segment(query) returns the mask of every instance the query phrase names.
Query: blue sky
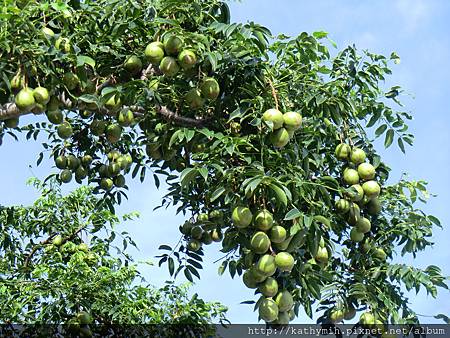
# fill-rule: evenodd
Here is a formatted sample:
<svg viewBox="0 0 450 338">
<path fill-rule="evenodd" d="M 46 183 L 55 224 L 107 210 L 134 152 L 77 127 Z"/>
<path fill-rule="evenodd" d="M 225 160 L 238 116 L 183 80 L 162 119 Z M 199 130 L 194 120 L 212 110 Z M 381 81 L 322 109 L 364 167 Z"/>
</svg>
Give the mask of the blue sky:
<svg viewBox="0 0 450 338">
<path fill-rule="evenodd" d="M 246 0 L 231 3 L 232 19 L 238 22 L 254 21 L 267 27 L 275 34 L 283 33 L 294 36 L 302 32 L 327 31 L 340 49 L 353 42 L 357 47 L 388 55 L 395 50 L 403 61 L 393 69 L 394 73 L 386 82 L 386 87 L 399 84 L 409 93 L 403 99 L 414 118 L 409 128 L 416 136 L 415 147 L 407 149 L 406 156 L 394 147 L 385 152 L 379 144 L 378 149 L 392 169 L 392 181 L 397 180 L 403 172 L 408 172 L 413 179 L 424 179 L 428 181 L 430 190 L 439 196 L 430 201 L 424 210 L 440 218 L 445 229 L 435 231 L 435 247 L 415 259 L 398 257 L 396 261 L 412 263 L 421 268 L 433 263 L 442 266 L 446 275 L 450 275 L 450 238 L 447 226 L 450 222 L 448 207 L 450 200 L 450 182 L 448 178 L 450 163 L 450 110 L 448 102 L 450 95 L 450 46 L 448 18 L 450 14 L 450 2 L 443 0 L 381 0 L 377 1 L 273 0 Z M 145 260 L 152 259 L 158 252 L 157 248 L 161 243 L 175 244 L 179 236 L 178 225 L 184 221 L 182 216 L 175 216 L 175 210 L 164 210 L 152 211 L 164 193 L 163 189 L 158 192 L 150 179 L 143 184 L 136 182 L 131 183 L 130 200 L 119 208 L 119 212 L 140 211 L 141 220 L 122 224 L 136 239 L 141 251 L 135 253 L 136 259 Z M 42 178 L 50 171 L 50 160 L 36 169 L 34 165 L 41 144 L 34 142 L 14 142 L 8 137 L 0 148 L 0 174 L 3 178 L 0 197 L 0 204 L 31 203 L 36 196 L 32 188 L 24 186 L 26 179 L 33 175 Z M 218 246 L 211 245 L 206 250 L 207 263 L 202 273 L 202 280 L 191 289 L 206 300 L 218 300 L 229 307 L 229 319 L 236 323 L 251 323 L 257 321 L 250 305 L 239 305 L 240 301 L 253 299 L 253 291 L 245 288 L 239 279 L 232 280 L 228 275 L 217 276 L 218 265 L 210 263 L 219 257 Z M 425 294 L 412 295 L 411 304 L 418 313 L 428 315 L 443 313 L 450 315 L 449 294 L 441 291 L 437 300 L 427 298 Z M 166 270 L 153 267 L 143 270 L 151 284 L 161 285 L 169 276 Z M 28 116 L 23 118 L 23 123 L 31 122 L 36 117 Z M 299 322 L 309 322 L 305 316 L 301 316 Z M 423 317 L 422 321 L 432 323 L 433 319 Z"/>
</svg>

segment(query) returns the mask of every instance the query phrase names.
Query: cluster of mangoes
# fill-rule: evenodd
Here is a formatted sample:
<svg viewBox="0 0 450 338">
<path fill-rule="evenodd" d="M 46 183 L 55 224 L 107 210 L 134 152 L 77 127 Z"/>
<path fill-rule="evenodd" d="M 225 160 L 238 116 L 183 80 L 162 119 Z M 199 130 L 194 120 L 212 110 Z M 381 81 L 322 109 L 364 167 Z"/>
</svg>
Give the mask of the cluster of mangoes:
<svg viewBox="0 0 450 338">
<path fill-rule="evenodd" d="M 263 121 L 267 123 L 270 123 L 272 127 L 272 131 L 269 136 L 270 142 L 276 147 L 281 148 L 287 145 L 292 138 L 296 130 L 300 128 L 302 124 L 302 115 L 297 112 L 287 112 L 283 114 L 282 112 L 275 108 L 272 108 L 265 111 L 262 117 Z"/>
<path fill-rule="evenodd" d="M 350 304 L 346 306 L 338 305 L 329 311 L 329 318 L 332 323 L 338 323 L 344 320 L 352 320 L 356 315 L 357 310 Z M 383 321 L 381 321 L 379 316 L 370 311 L 365 311 L 360 315 L 359 319 L 359 323 L 362 327 L 366 327 L 374 329 L 379 329 L 382 333 L 385 329 Z M 387 335 L 383 334 L 382 337 L 387 337 Z"/>
<path fill-rule="evenodd" d="M 387 256 L 383 248 L 371 246 L 368 236 L 373 231 L 370 217 L 374 217 L 382 211 L 382 207 L 379 197 L 381 190 L 380 186 L 376 180 L 376 169 L 372 164 L 366 161 L 367 156 L 364 150 L 341 142 L 335 149 L 335 154 L 336 158 L 345 163 L 342 176 L 342 181 L 346 188 L 344 194 L 343 198 L 338 199 L 335 203 L 336 212 L 352 227 L 350 231 L 350 240 L 356 243 L 360 243 L 363 252 L 371 253 L 374 258 L 383 261 Z M 331 322 L 336 323 L 346 320 L 350 320 L 354 318 L 356 314 L 356 310 L 351 304 L 346 306 L 342 305 L 338 305 L 329 311 L 328 315 Z M 360 317 L 359 323 L 364 326 L 377 325 L 382 325 L 382 323 L 372 312 L 364 312 Z"/>
<path fill-rule="evenodd" d="M 113 87 L 99 85 L 91 70 L 87 74 L 87 79 L 82 81 L 75 72 L 67 71 L 61 78 L 60 85 L 51 90 L 41 86 L 34 89 L 30 88 L 24 71 L 22 67 L 10 82 L 14 93 L 16 106 L 22 112 L 45 113 L 49 121 L 56 126 L 56 135 L 67 143 L 74 135 L 76 128 L 70 118 L 66 117 L 66 110 L 76 110 L 82 119 L 92 119 L 88 123 L 90 136 L 98 137 L 101 142 L 106 141 L 107 149 L 112 149 L 121 139 L 125 128 L 135 125 L 143 119 L 136 116 L 134 112 L 123 104 L 121 94 Z M 132 75 L 141 74 L 143 68 L 149 63 L 158 67 L 160 71 L 149 79 L 149 89 L 157 90 L 159 81 L 158 76 L 174 77 L 181 70 L 186 71 L 193 70 L 198 63 L 198 59 L 193 49 L 188 46 L 181 37 L 173 34 L 166 36 L 162 42 L 156 41 L 148 44 L 142 56 L 134 55 L 128 56 L 122 66 L 122 71 Z M 122 175 L 117 175 L 115 168 L 106 172 L 102 163 L 88 163 L 58 156 L 57 167 L 62 170 L 59 176 L 62 182 L 70 182 L 74 175 L 78 182 L 97 169 L 100 177 L 99 184 L 102 189 L 109 190 L 114 185 L 123 186 L 124 179 Z M 213 77 L 203 77 L 195 88 L 189 89 L 184 97 L 184 103 L 192 109 L 198 109 L 202 107 L 206 100 L 216 100 L 220 94 L 220 88 L 218 83 Z M 74 49 L 70 40 L 53 32 L 49 27 L 43 27 L 42 33 L 54 47 L 62 53 L 72 53 Z M 163 159 L 169 162 L 176 154 L 172 149 L 162 149 L 161 144 L 152 143 L 147 146 L 146 150 L 150 157 L 155 160 Z M 5 121 L 4 125 L 9 128 L 17 128 L 19 120 L 17 116 Z M 171 169 L 184 169 L 179 161 L 170 164 Z M 89 94 L 98 98 L 95 99 L 77 98 L 83 94 Z M 64 91 L 70 93 L 64 98 L 58 93 Z"/>
<path fill-rule="evenodd" d="M 268 323 L 281 324 L 288 324 L 295 316 L 292 309 L 294 305 L 293 297 L 290 291 L 282 288 L 282 282 L 283 276 L 289 275 L 295 264 L 295 258 L 286 250 L 291 240 L 286 229 L 274 221 L 272 213 L 263 207 L 254 214 L 247 206 L 236 206 L 232 212 L 231 219 L 234 226 L 239 229 L 247 230 L 251 229 L 251 236 L 250 245 L 244 258 L 244 265 L 247 269 L 243 274 L 243 282 L 248 288 L 257 289 L 261 296 L 258 302 L 259 317 Z"/>
<path fill-rule="evenodd" d="M 109 191 L 113 186 L 120 187 L 124 187 L 126 182 L 124 176 L 121 172 L 126 173 L 129 169 L 133 161 L 130 154 L 122 154 L 116 150 L 111 150 L 107 155 L 108 163 L 97 163 L 95 167 L 92 166 L 93 159 L 91 155 L 85 155 L 81 157 L 78 157 L 72 154 L 66 155 L 60 155 L 55 158 L 55 164 L 58 169 L 61 169 L 59 176 L 60 181 L 64 183 L 69 183 L 72 179 L 74 174 L 77 182 L 80 182 L 88 176 L 91 171 L 98 173 L 99 179 L 99 187 L 104 190 Z"/>
<path fill-rule="evenodd" d="M 176 76 L 182 68 L 186 72 L 193 68 L 198 62 L 197 56 L 193 50 L 186 48 L 183 39 L 176 35 L 171 35 L 164 40 L 164 42 L 156 41 L 149 44 L 145 50 L 145 58 L 154 65 L 158 65 L 160 70 L 165 76 L 172 77 Z M 192 109 L 198 109 L 204 106 L 205 100 L 216 100 L 220 93 L 220 87 L 218 83 L 214 78 L 206 77 L 198 88 L 193 88 L 188 91 L 185 96 L 185 100 L 188 106 Z"/>
<path fill-rule="evenodd" d="M 67 262 L 73 254 L 79 252 L 83 252 L 83 261 L 89 265 L 93 265 L 98 263 L 98 255 L 91 251 L 87 243 L 81 242 L 78 244 L 74 243 L 72 240 L 63 238 L 62 235 L 58 234 L 52 240 L 52 241 L 45 246 L 45 252 L 50 254 L 56 250 L 61 254 L 59 258 L 66 262 Z"/>
<path fill-rule="evenodd" d="M 10 83 L 11 89 L 16 94 L 14 98 L 15 103 L 20 112 L 32 112 L 36 114 L 39 114 L 45 111 L 50 100 L 50 94 L 48 90 L 44 87 L 40 86 L 33 89 L 27 86 L 26 87 L 25 78 L 20 71 L 19 73 L 14 76 Z M 19 124 L 19 117 L 13 117 L 4 121 L 4 126 L 8 128 L 17 128 Z"/>
<path fill-rule="evenodd" d="M 341 143 L 336 147 L 335 154 L 338 159 L 347 162 L 347 166 L 343 170 L 342 180 L 346 187 L 347 187 L 344 198 L 337 200 L 335 204 L 336 210 L 352 227 L 350 234 L 350 239 L 355 242 L 363 242 L 365 234 L 371 232 L 371 223 L 368 217 L 364 216 L 372 215 L 376 215 L 381 212 L 381 204 L 378 198 L 381 190 L 380 186 L 375 179 L 376 173 L 374 166 L 366 161 L 366 153 L 361 149 L 357 147 L 351 147 L 345 143 Z"/>
<path fill-rule="evenodd" d="M 194 252 L 198 251 L 203 245 L 208 245 L 214 242 L 220 242 L 223 237 L 221 226 L 223 223 L 223 213 L 218 210 L 212 210 L 209 214 L 203 213 L 198 215 L 195 222 L 186 221 L 180 228 L 181 233 L 185 235 L 187 242 L 187 249 Z"/>
<path fill-rule="evenodd" d="M 57 168 L 61 170 L 59 177 L 60 181 L 64 183 L 69 183 L 72 179 L 74 173 L 77 182 L 80 182 L 87 177 L 92 161 L 92 156 L 86 155 L 80 158 L 72 154 L 67 155 L 60 155 L 55 158 L 55 164 Z"/>
</svg>

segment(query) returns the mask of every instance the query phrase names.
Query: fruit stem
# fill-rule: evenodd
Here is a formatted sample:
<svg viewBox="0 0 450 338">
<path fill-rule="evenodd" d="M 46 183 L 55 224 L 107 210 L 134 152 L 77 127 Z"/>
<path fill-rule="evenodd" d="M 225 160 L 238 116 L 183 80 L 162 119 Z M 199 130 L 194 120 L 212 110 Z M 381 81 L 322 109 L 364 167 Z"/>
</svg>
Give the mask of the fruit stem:
<svg viewBox="0 0 450 338">
<path fill-rule="evenodd" d="M 276 253 L 274 250 L 273 251 L 272 244 L 270 244 L 269 249 L 270 252 L 273 257 L 274 255 L 275 257 Z"/>
<path fill-rule="evenodd" d="M 275 103 L 275 107 L 278 111 L 279 109 L 279 104 L 277 96 L 277 92 L 275 88 L 273 83 L 269 77 L 268 80 L 267 78 L 270 88 L 271 86 L 272 95 L 274 99 Z"/>
<path fill-rule="evenodd" d="M 351 146 L 352 146 L 353 148 L 354 144 L 352 140 L 350 136 L 349 138 L 348 136 L 348 126 L 345 120 L 343 121 L 344 127 L 344 134 L 347 135 L 347 137 Z"/>
</svg>

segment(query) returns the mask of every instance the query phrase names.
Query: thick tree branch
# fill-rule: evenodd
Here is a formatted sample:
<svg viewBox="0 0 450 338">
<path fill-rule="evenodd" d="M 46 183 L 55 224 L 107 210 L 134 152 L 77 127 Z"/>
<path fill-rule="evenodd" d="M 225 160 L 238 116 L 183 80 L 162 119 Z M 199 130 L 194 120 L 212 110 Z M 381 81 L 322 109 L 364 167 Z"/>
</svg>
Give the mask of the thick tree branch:
<svg viewBox="0 0 450 338">
<path fill-rule="evenodd" d="M 10 103 L 7 103 L 3 105 L 0 105 L 0 121 L 5 120 L 12 118 L 16 118 L 25 115 L 31 114 L 34 113 L 30 111 L 24 112 L 22 112 L 19 110 L 14 102 Z M 63 91 L 58 97 L 58 98 L 63 106 L 67 108 L 71 109 L 73 105 L 72 101 L 66 97 L 65 93 Z"/>
<path fill-rule="evenodd" d="M 171 110 L 165 106 L 161 106 L 157 105 L 156 110 L 157 114 L 161 115 L 161 117 L 168 121 L 171 121 L 179 125 L 189 127 L 204 127 L 208 125 L 211 121 L 210 119 L 200 119 L 184 117 L 179 115 Z M 24 115 L 31 114 L 31 112 L 23 112 L 19 111 L 14 103 L 9 103 L 5 105 L 0 105 L 0 121 L 22 116 Z M 146 110 L 145 108 L 137 106 L 132 106 L 128 107 L 123 107 L 129 109 L 135 113 L 136 115 L 141 117 L 145 116 Z M 71 109 L 77 109 L 77 107 L 71 107 Z"/>
<path fill-rule="evenodd" d="M 57 234 L 56 232 L 49 237 L 45 240 L 37 244 L 33 247 L 31 251 L 26 258 L 24 262 L 24 267 L 26 268 L 29 264 L 30 261 L 33 256 L 38 250 L 46 245 L 51 243 L 53 239 Z M 76 231 L 62 240 L 62 244 L 66 243 L 66 242 L 74 239 L 79 233 L 85 229 L 88 225 L 84 225 L 80 227 L 76 230 Z"/>
<path fill-rule="evenodd" d="M 30 114 L 31 112 L 24 113 L 20 112 L 15 103 L 8 103 L 4 105 L 0 105 L 0 121 L 3 120 L 8 120 L 6 119 L 22 116 L 20 115 Z"/>
<path fill-rule="evenodd" d="M 157 113 L 162 116 L 166 120 L 175 122 L 176 124 L 185 126 L 190 127 L 203 127 L 209 124 L 210 123 L 210 119 L 197 119 L 185 117 L 181 116 L 164 106 L 157 106 L 156 109 L 157 109 Z"/>
<path fill-rule="evenodd" d="M 190 118 L 181 116 L 167 108 L 166 106 L 156 105 L 156 112 L 163 118 L 168 121 L 171 121 L 179 125 L 189 127 L 203 127 L 209 124 L 211 120 L 209 119 L 202 119 Z M 15 103 L 8 103 L 5 105 L 0 105 L 0 121 L 29 114 L 32 112 L 22 112 L 16 107 Z M 64 92 L 58 97 L 64 107 L 74 110 L 84 109 L 84 103 L 78 103 L 78 106 L 74 106 L 75 103 L 66 97 Z M 141 80 L 145 80 L 156 74 L 160 74 L 160 70 L 151 64 L 143 70 L 140 77 Z M 143 107 L 137 106 L 126 106 L 125 109 L 129 109 L 134 112 L 137 116 L 144 117 L 147 110 Z M 95 88 L 99 91 L 108 86 L 115 84 L 115 78 L 110 78 Z M 112 115 L 116 114 L 114 113 L 102 108 L 101 110 L 106 114 Z"/>
<path fill-rule="evenodd" d="M 31 251 L 26 258 L 24 262 L 24 267 L 26 268 L 28 265 L 31 259 L 36 252 L 45 245 L 50 243 L 57 234 L 56 232 L 55 234 L 53 234 L 45 240 L 34 246 Z"/>
</svg>

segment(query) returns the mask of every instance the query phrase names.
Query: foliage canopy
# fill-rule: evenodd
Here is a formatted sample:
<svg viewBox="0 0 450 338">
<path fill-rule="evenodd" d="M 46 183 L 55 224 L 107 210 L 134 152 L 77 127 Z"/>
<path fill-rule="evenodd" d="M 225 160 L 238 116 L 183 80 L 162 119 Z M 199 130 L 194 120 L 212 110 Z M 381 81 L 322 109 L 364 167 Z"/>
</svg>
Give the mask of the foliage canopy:
<svg viewBox="0 0 450 338">
<path fill-rule="evenodd" d="M 418 319 L 400 288 L 425 290 L 435 298 L 438 287 L 448 288 L 437 266 L 421 269 L 391 262 L 398 247 L 401 254 L 416 254 L 430 246 L 433 226 L 441 226 L 438 219 L 419 210 L 415 201 L 425 202 L 429 195 L 424 181 L 409 181 L 405 178 L 394 184 L 387 184 L 390 168 L 384 163 L 373 145 L 376 138 L 383 137 L 386 148 L 396 143 L 401 151 L 414 142 L 406 124 L 412 117 L 402 109 L 399 99 L 401 88 L 396 86 L 385 92 L 382 84 L 400 58 L 394 53 L 387 57 L 349 46 L 332 57 L 328 49 L 333 44 L 325 32 L 303 33 L 293 38 L 282 35 L 275 38 L 267 28 L 252 22 L 245 24 L 231 23 L 227 4 L 216 0 L 127 1 L 103 0 L 99 1 L 25 2 L 10 1 L 3 9 L 0 33 L 1 118 L 5 120 L 3 134 L 13 136 L 21 132 L 34 139 L 45 132 L 44 150 L 38 157 L 39 164 L 47 152 L 60 170 L 58 180 L 69 182 L 74 174 L 77 182 L 92 185 L 112 212 L 127 194 L 125 175 L 145 180 L 150 172 L 155 186 L 164 178 L 169 188 L 161 207 L 174 206 L 188 218 L 180 228 L 182 235 L 176 247 L 161 246 L 160 264 L 167 263 L 170 273 L 176 277 L 182 270 L 187 279 L 199 278 L 204 245 L 220 241 L 225 256 L 219 271 L 243 276 L 245 284 L 261 293 L 262 284 L 275 279 L 278 291 L 272 296 L 263 295 L 256 304 L 262 319 L 281 323 L 299 314 L 301 308 L 312 318 L 314 304 L 324 311 L 319 321 L 339 321 L 354 308 L 376 321 L 398 323 L 417 323 Z M 17 117 L 30 112 L 46 112 L 47 118 L 18 128 Z M 30 95 L 24 90 L 43 86 L 50 93 L 47 100 L 34 92 Z"/>
<path fill-rule="evenodd" d="M 92 188 L 82 187 L 64 197 L 60 191 L 60 185 L 53 181 L 47 185 L 33 178 L 31 182 L 42 194 L 33 205 L 26 207 L 20 206 L 0 207 L 0 221 L 1 227 L 0 248 L 1 252 L 0 267 L 1 284 L 0 323 L 42 323 L 53 324 L 66 323 L 80 326 L 77 317 L 83 312 L 92 314 L 94 322 L 105 327 L 122 324 L 208 324 L 215 320 L 224 320 L 225 308 L 217 303 L 206 303 L 195 295 L 188 298 L 186 286 L 178 287 L 170 283 L 159 289 L 147 284 L 126 250 L 129 245 L 136 245 L 126 232 L 115 230 L 120 219 L 108 210 L 107 205 L 98 203 L 98 198 L 92 194 Z M 123 215 L 123 221 L 135 218 L 135 214 Z M 208 327 L 195 326 L 198 334 Z M 172 335 L 180 329 L 173 327 Z"/>
</svg>

